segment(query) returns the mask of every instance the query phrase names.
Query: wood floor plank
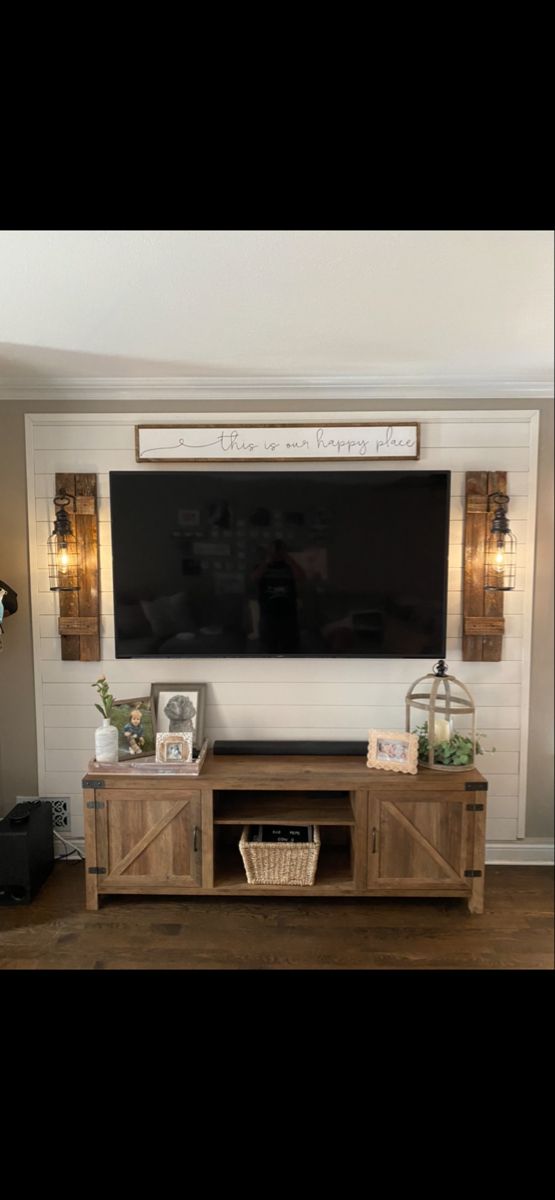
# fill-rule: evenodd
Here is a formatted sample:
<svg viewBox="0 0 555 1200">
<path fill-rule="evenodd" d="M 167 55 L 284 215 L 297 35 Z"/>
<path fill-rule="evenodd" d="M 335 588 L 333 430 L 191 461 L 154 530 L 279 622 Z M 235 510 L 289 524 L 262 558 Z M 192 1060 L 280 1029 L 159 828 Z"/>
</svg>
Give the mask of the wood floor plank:
<svg viewBox="0 0 555 1200">
<path fill-rule="evenodd" d="M 470 915 L 463 900 L 416 898 L 303 898 L 108 896 L 98 912 L 86 912 L 84 868 L 82 863 L 59 863 L 31 905 L 0 908 L 0 970 L 10 970 L 553 970 L 553 873 L 551 867 L 487 867 L 484 915 Z"/>
</svg>

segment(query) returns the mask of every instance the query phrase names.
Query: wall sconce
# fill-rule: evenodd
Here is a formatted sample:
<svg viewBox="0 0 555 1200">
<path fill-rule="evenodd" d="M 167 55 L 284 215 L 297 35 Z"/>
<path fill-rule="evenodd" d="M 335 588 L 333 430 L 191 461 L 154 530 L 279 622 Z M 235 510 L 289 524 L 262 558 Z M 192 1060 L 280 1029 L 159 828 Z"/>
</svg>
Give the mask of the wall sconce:
<svg viewBox="0 0 555 1200">
<path fill-rule="evenodd" d="M 502 641 L 505 630 L 504 605 L 504 591 L 514 587 L 514 567 L 512 583 L 508 581 L 511 573 L 507 570 L 507 554 L 515 540 L 509 529 L 504 506 L 508 502 L 506 471 L 470 471 L 465 473 L 463 576 L 462 614 L 463 618 L 462 640 L 463 661 L 500 661 L 502 657 Z M 487 572 L 488 550 L 493 554 L 492 573 Z"/>
<path fill-rule="evenodd" d="M 66 509 L 76 497 L 66 492 L 62 487 L 54 499 L 56 513 L 53 531 L 48 540 L 48 555 L 49 587 L 51 591 L 78 591 L 80 587 L 79 578 L 79 559 L 77 541 Z"/>
<path fill-rule="evenodd" d="M 485 578 L 484 587 L 486 591 L 499 591 L 503 592 L 515 589 L 516 581 L 516 551 L 517 541 L 510 529 L 506 511 L 510 496 L 500 492 L 494 492 L 489 495 L 488 500 L 493 502 L 496 506 L 486 546 L 485 569 Z"/>
<path fill-rule="evenodd" d="M 99 661 L 101 656 L 100 637 L 99 572 L 97 493 L 97 477 L 93 474 L 56 473 L 55 480 L 56 495 L 54 500 L 56 514 L 53 532 L 48 540 L 49 562 L 49 588 L 59 595 L 58 631 L 61 638 L 61 660 L 86 661 Z"/>
</svg>

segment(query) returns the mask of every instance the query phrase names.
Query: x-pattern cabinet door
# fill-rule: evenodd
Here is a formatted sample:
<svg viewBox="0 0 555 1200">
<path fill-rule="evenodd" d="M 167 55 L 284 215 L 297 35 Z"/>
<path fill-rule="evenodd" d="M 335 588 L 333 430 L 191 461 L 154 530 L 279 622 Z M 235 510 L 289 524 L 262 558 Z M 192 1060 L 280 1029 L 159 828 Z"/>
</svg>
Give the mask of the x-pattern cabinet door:
<svg viewBox="0 0 555 1200">
<path fill-rule="evenodd" d="M 118 883 L 122 889 L 155 890 L 156 886 L 172 885 L 190 887 L 201 885 L 200 796 L 199 792 L 176 790 L 152 791 L 111 788 L 97 793 L 96 830 L 97 865 L 101 872 L 99 883 L 117 891 Z"/>
<path fill-rule="evenodd" d="M 471 892 L 471 877 L 464 874 L 472 866 L 473 830 L 468 804 L 470 797 L 461 791 L 419 792 L 417 798 L 384 792 L 372 791 L 369 800 L 368 840 L 368 887 L 383 886 L 384 891 L 402 892 L 403 888 L 431 893 L 436 886 L 439 891 L 456 890 L 460 896 L 462 888 Z"/>
</svg>

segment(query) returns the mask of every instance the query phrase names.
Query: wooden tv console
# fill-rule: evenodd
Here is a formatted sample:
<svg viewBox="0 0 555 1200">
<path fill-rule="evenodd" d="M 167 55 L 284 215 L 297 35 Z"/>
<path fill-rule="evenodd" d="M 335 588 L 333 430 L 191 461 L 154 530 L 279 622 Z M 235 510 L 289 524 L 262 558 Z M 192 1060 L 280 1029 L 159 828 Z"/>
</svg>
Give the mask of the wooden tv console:
<svg viewBox="0 0 555 1200">
<path fill-rule="evenodd" d="M 111 894 L 262 896 L 367 896 L 458 897 L 466 900 L 471 913 L 483 912 L 484 860 L 487 783 L 479 771 L 446 772 L 420 768 L 417 775 L 368 769 L 360 757 L 269 756 L 215 757 L 209 751 L 201 775 L 140 775 L 132 769 L 91 767 L 83 781 L 86 858 L 86 905 L 96 911 L 101 897 Z M 265 823 L 318 824 L 321 844 L 315 883 L 309 886 L 261 886 L 248 884 L 238 844 L 244 825 Z"/>
</svg>

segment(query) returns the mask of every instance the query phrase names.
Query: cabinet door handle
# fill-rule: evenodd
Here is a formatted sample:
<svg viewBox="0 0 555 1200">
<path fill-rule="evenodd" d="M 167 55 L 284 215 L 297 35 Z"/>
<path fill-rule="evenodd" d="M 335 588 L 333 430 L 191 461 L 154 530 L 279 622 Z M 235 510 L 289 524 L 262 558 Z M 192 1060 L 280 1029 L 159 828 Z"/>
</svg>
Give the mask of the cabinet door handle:
<svg viewBox="0 0 555 1200">
<path fill-rule="evenodd" d="M 198 826 L 194 826 L 193 835 L 193 852 L 196 853 L 199 847 L 198 845 L 199 841 L 199 830 Z"/>
<path fill-rule="evenodd" d="M 374 826 L 372 829 L 372 854 L 375 854 L 377 850 L 377 827 Z"/>
</svg>

